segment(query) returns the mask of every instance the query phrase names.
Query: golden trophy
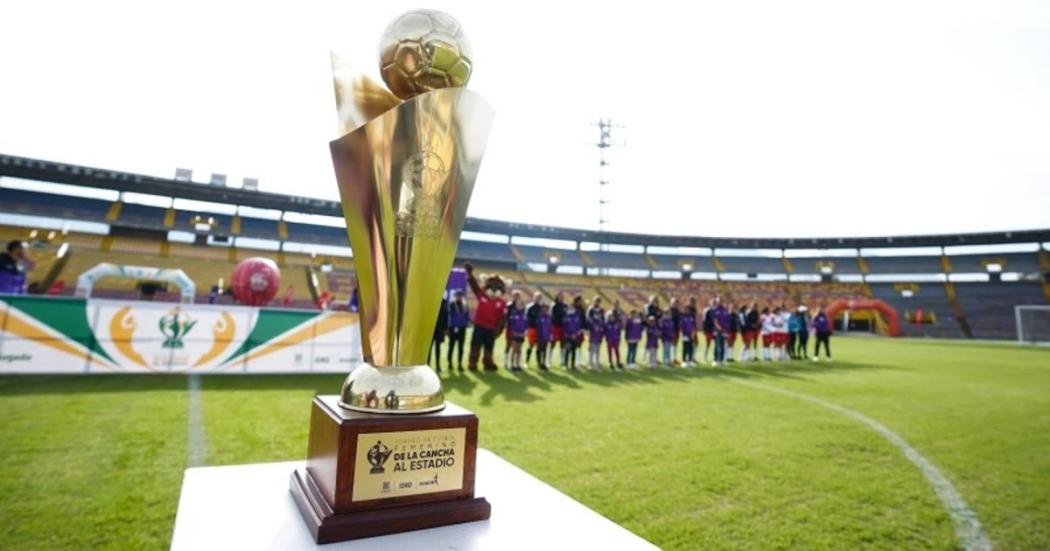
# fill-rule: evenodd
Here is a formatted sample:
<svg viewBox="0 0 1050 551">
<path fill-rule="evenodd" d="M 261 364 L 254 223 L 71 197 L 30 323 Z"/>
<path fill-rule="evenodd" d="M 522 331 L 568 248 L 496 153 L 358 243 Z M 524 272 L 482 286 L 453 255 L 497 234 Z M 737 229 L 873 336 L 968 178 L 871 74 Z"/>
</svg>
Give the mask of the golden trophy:
<svg viewBox="0 0 1050 551">
<path fill-rule="evenodd" d="M 332 64 L 341 136 L 329 144 L 359 285 L 359 314 L 364 362 L 349 374 L 339 396 L 316 396 L 312 405 L 307 467 L 292 474 L 291 492 L 317 542 L 323 543 L 489 518 L 490 504 L 473 494 L 478 420 L 471 412 L 445 402 L 440 377 L 425 363 L 440 305 L 493 118 L 492 108 L 477 94 L 464 88 L 472 69 L 470 48 L 457 20 L 442 12 L 418 10 L 399 15 L 384 32 L 380 50 L 381 72 L 389 91 L 333 55 Z"/>
</svg>

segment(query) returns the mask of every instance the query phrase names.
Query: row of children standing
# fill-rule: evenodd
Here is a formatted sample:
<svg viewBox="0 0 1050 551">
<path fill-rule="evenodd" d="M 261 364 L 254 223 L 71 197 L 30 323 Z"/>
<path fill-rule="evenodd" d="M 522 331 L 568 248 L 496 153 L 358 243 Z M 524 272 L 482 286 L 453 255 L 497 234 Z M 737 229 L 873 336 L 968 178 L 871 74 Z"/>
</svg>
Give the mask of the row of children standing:
<svg viewBox="0 0 1050 551">
<path fill-rule="evenodd" d="M 762 346 L 762 359 L 769 360 L 806 358 L 809 329 L 816 333 L 815 361 L 822 345 L 830 360 L 830 321 L 820 309 L 811 319 L 803 305 L 791 313 L 784 307 L 758 309 L 756 304 L 740 308 L 724 306 L 717 296 L 701 311 L 694 296 L 683 306 L 673 297 L 667 308 L 661 308 L 658 297 L 651 297 L 643 310 L 623 311 L 616 300 L 606 312 L 602 297 L 595 297 L 588 306 L 579 294 L 566 304 L 563 293 L 556 293 L 553 303 L 548 303 L 542 294 L 536 292 L 531 303 L 525 304 L 520 291 L 513 291 L 506 308 L 504 366 L 516 371 L 535 358 L 538 369 L 547 370 L 556 358 L 562 368 L 576 369 L 578 355 L 583 360 L 581 350 L 586 342 L 586 365 L 592 369 L 600 369 L 603 344 L 610 369 L 622 369 L 639 365 L 698 365 L 699 335 L 704 335 L 703 364 L 712 358 L 712 365 L 759 359 L 758 346 Z M 444 334 L 449 335 L 448 365 L 452 366 L 455 352 L 462 371 L 463 342 L 470 317 L 462 293 L 457 293 L 447 307 L 447 318 L 438 322 L 448 330 L 434 335 L 440 371 L 440 343 Z M 744 346 L 735 357 L 733 353 L 739 335 Z M 621 341 L 627 342 L 626 358 L 621 360 Z"/>
<path fill-rule="evenodd" d="M 816 332 L 818 350 L 822 343 L 830 360 L 830 322 L 822 310 L 811 320 L 804 306 L 791 313 L 784 307 L 759 310 L 756 304 L 738 309 L 734 306 L 725 307 L 719 297 L 712 299 L 702 311 L 695 297 L 691 297 L 683 307 L 674 297 L 666 309 L 661 308 L 658 297 L 651 297 L 643 311 L 624 312 L 616 300 L 606 312 L 602 297 L 595 297 L 588 306 L 579 294 L 568 304 L 561 293 L 556 294 L 553 304 L 548 304 L 541 293 L 534 294 L 532 303 L 525 305 L 520 292 L 515 291 L 508 307 L 507 349 L 504 364 L 514 371 L 522 368 L 522 346 L 525 345 L 524 362 L 529 363 L 534 353 L 539 369 L 549 369 L 558 346 L 561 368 L 576 369 L 577 358 L 586 341 L 586 365 L 593 369 L 600 369 L 603 343 L 609 368 L 617 369 L 645 364 L 654 367 L 661 363 L 667 365 L 698 365 L 699 334 L 704 336 L 703 363 L 711 359 L 714 366 L 731 361 L 759 360 L 760 335 L 764 359 L 773 360 L 807 357 L 806 346 L 810 327 Z M 743 347 L 735 358 L 733 352 L 738 336 L 742 337 Z M 627 343 L 626 358 L 621 360 L 621 339 Z"/>
</svg>

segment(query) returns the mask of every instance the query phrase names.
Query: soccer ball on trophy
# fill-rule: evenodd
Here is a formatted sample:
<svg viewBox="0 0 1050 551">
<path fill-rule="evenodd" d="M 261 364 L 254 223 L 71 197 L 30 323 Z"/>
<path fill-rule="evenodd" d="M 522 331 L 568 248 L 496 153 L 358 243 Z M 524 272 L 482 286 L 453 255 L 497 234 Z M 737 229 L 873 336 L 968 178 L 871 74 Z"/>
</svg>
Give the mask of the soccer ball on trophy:
<svg viewBox="0 0 1050 551">
<path fill-rule="evenodd" d="M 382 78 L 392 92 L 402 99 L 408 99 L 426 91 L 443 88 L 465 86 L 469 80 L 473 64 L 470 45 L 458 21 L 446 13 L 432 10 L 413 10 L 400 15 L 385 29 L 380 44 L 380 63 Z"/>
</svg>

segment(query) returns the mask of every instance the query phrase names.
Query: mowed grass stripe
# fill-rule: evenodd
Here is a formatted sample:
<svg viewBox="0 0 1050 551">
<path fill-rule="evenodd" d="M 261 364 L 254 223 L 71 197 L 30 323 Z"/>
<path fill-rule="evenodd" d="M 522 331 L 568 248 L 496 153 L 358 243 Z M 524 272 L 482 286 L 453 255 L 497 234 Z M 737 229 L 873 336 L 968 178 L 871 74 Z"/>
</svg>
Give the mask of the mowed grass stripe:
<svg viewBox="0 0 1050 551">
<path fill-rule="evenodd" d="M 207 451 L 203 407 L 201 396 L 201 377 L 197 374 L 191 374 L 187 376 L 188 402 L 187 428 L 188 466 L 193 467 L 204 465 Z"/>
</svg>

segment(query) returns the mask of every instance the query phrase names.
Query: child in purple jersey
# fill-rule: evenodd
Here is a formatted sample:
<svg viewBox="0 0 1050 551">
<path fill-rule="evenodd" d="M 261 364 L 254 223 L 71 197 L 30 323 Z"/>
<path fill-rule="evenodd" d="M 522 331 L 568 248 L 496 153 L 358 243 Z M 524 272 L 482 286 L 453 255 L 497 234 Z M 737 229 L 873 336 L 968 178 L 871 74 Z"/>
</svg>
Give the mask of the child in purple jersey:
<svg viewBox="0 0 1050 551">
<path fill-rule="evenodd" d="M 519 302 L 521 298 L 521 294 L 520 290 L 512 290 L 511 297 L 507 304 L 504 317 L 504 322 L 503 326 L 505 341 L 503 364 L 507 369 L 513 370 L 514 365 L 511 356 L 513 341 L 510 326 L 507 322 L 513 309 L 519 309 L 524 313 L 524 305 L 522 301 L 519 307 Z"/>
<path fill-rule="evenodd" d="M 601 346 L 605 330 L 605 323 L 602 315 L 590 315 L 588 321 L 589 346 L 588 364 L 591 370 L 600 368 L 600 356 Z"/>
<path fill-rule="evenodd" d="M 449 336 L 448 364 L 451 372 L 453 361 L 453 356 L 458 344 L 457 363 L 457 367 L 459 371 L 463 371 L 462 364 L 466 331 L 470 322 L 471 314 L 465 300 L 463 291 L 457 290 L 454 294 L 454 300 L 448 304 L 448 310 Z"/>
<path fill-rule="evenodd" d="M 535 324 L 537 353 L 536 357 L 539 369 L 546 371 L 548 367 L 546 363 L 547 357 L 547 348 L 552 338 L 552 318 L 549 307 L 546 303 L 542 303 L 539 311 L 536 316 Z"/>
<path fill-rule="evenodd" d="M 830 344 L 830 337 L 832 328 L 831 321 L 822 307 L 818 307 L 815 315 L 813 318 L 813 327 L 816 337 L 816 343 L 814 352 L 813 361 L 819 361 L 819 357 L 821 346 L 823 343 L 827 361 L 831 361 Z"/>
<path fill-rule="evenodd" d="M 688 307 L 680 314 L 680 330 L 682 341 L 682 360 L 684 365 L 696 365 L 695 358 L 695 346 L 696 330 L 697 326 L 695 309 L 691 309 Z"/>
<path fill-rule="evenodd" d="M 628 319 L 625 324 L 625 338 L 627 342 L 627 363 L 628 367 L 637 367 L 637 354 L 638 344 L 642 337 L 644 330 L 644 324 L 639 310 L 632 310 Z"/>
<path fill-rule="evenodd" d="M 648 364 L 650 368 L 655 368 L 657 365 L 658 350 L 660 335 L 660 329 L 654 316 L 649 316 L 647 319 L 645 329 L 646 336 L 645 351 Z"/>
<path fill-rule="evenodd" d="M 562 332 L 563 336 L 561 344 L 562 348 L 562 368 L 575 370 L 576 347 L 578 335 L 581 333 L 581 328 L 580 317 L 575 308 L 567 308 L 562 321 Z"/>
<path fill-rule="evenodd" d="M 619 368 L 623 370 L 623 365 L 620 359 L 620 343 L 622 326 L 621 317 L 618 311 L 614 310 L 607 315 L 605 325 L 605 337 L 607 345 L 608 357 L 611 369 Z"/>
<path fill-rule="evenodd" d="M 522 344 L 525 339 L 525 335 L 527 327 L 527 317 L 524 302 L 520 295 L 515 296 L 515 301 L 507 308 L 507 336 L 510 346 L 509 368 L 514 371 L 518 371 L 522 370 L 521 361 Z"/>
<path fill-rule="evenodd" d="M 674 348 L 675 326 L 671 311 L 668 310 L 664 312 L 659 321 L 660 339 L 663 344 L 663 363 L 671 367 L 674 357 Z"/>
<path fill-rule="evenodd" d="M 720 297 L 716 297 L 714 305 L 713 316 L 715 342 L 713 367 L 725 363 L 726 359 L 726 343 L 730 325 L 730 321 L 728 312 L 722 303 Z"/>
</svg>

